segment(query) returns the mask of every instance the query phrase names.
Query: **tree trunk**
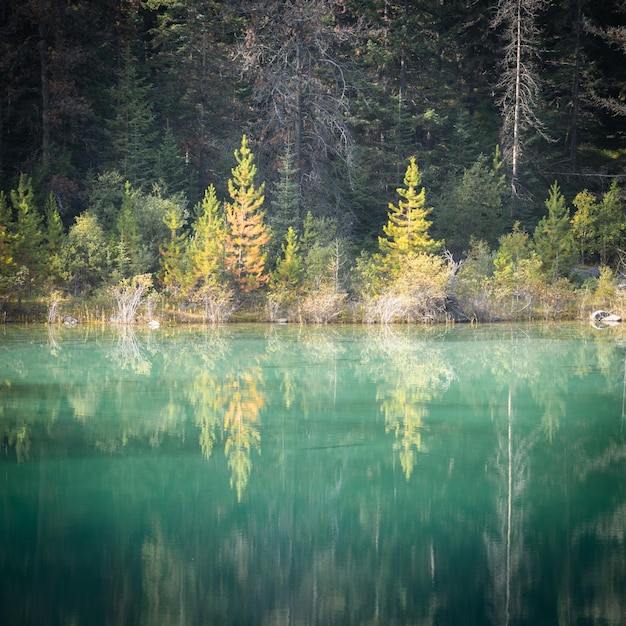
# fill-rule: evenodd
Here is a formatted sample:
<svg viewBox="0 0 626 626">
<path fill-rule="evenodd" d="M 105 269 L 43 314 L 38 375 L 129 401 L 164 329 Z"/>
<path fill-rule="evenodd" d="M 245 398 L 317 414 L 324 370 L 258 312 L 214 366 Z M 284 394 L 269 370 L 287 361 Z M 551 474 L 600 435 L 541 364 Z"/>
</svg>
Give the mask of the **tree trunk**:
<svg viewBox="0 0 626 626">
<path fill-rule="evenodd" d="M 579 121 L 579 94 L 580 82 L 581 48 L 582 8 L 582 0 L 578 0 L 575 28 L 575 44 L 574 73 L 572 83 L 572 105 L 570 123 L 569 159 L 572 170 L 576 170 L 577 162 L 578 127 Z"/>
<path fill-rule="evenodd" d="M 42 142 L 41 146 L 42 154 L 42 165 L 45 171 L 48 167 L 50 162 L 50 87 L 48 73 L 48 62 L 47 64 L 48 50 L 47 31 L 46 22 L 48 11 L 47 12 L 46 0 L 39 0 L 39 31 L 41 94 L 41 104 Z"/>
</svg>

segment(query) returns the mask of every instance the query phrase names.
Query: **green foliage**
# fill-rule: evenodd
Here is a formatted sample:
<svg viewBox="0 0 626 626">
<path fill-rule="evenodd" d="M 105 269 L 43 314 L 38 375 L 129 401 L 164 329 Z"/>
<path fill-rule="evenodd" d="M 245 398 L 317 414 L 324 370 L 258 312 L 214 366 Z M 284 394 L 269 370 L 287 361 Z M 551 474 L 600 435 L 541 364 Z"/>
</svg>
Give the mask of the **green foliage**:
<svg viewBox="0 0 626 626">
<path fill-rule="evenodd" d="M 195 210 L 196 216 L 192 226 L 193 230 L 189 248 L 192 271 L 197 281 L 203 282 L 221 281 L 224 272 L 225 260 L 225 253 L 224 249 L 226 232 L 225 228 L 224 217 L 220 209 L 220 203 L 217 198 L 214 185 L 210 185 L 205 192 L 202 202 L 197 205 Z"/>
<path fill-rule="evenodd" d="M 440 207 L 436 213 L 434 225 L 438 235 L 445 239 L 448 249 L 458 251 L 467 250 L 471 237 L 484 240 L 491 246 L 495 246 L 499 236 L 503 233 L 507 219 L 505 208 L 505 200 L 508 189 L 505 177 L 501 170 L 501 162 L 496 158 L 493 165 L 489 165 L 487 157 L 482 154 L 470 168 L 465 170 L 460 181 L 453 185 L 449 193 L 444 193 L 440 200 Z"/>
<path fill-rule="evenodd" d="M 114 260 L 117 275 L 114 279 L 114 282 L 131 277 L 141 272 L 141 240 L 134 212 L 134 193 L 128 180 L 125 185 L 125 192 L 117 222 L 117 231 L 116 254 Z"/>
<path fill-rule="evenodd" d="M 13 259 L 16 266 L 22 270 L 27 277 L 20 285 L 19 290 L 20 294 L 25 290 L 29 290 L 42 282 L 44 266 L 47 261 L 42 229 L 42 217 L 34 203 L 34 195 L 31 178 L 23 174 L 19 178 L 18 188 L 11 191 L 11 199 L 16 217 L 14 229 L 14 236 Z"/>
<path fill-rule="evenodd" d="M 300 186 L 298 180 L 299 171 L 295 164 L 295 157 L 292 144 L 287 141 L 278 169 L 279 179 L 275 184 L 273 190 L 273 198 L 271 204 L 271 211 L 268 215 L 268 221 L 277 239 L 282 241 L 286 234 L 289 227 L 292 226 L 299 230 L 300 224 Z"/>
<path fill-rule="evenodd" d="M 598 207 L 595 196 L 586 189 L 577 194 L 573 201 L 573 204 L 576 210 L 571 220 L 572 228 L 572 234 L 579 247 L 580 261 L 584 264 L 588 254 L 593 252 L 595 247 Z"/>
<path fill-rule="evenodd" d="M 186 292 L 190 278 L 188 263 L 189 259 L 186 253 L 188 242 L 187 234 L 182 230 L 186 223 L 186 216 L 184 210 L 177 204 L 171 201 L 167 207 L 162 219 L 170 235 L 160 248 L 162 273 L 162 281 L 167 291 L 172 297 L 177 298 Z"/>
<path fill-rule="evenodd" d="M 149 183 L 154 175 L 156 138 L 154 113 L 150 98 L 150 84 L 138 75 L 137 60 L 127 53 L 124 58 L 113 100 L 115 104 L 115 116 L 108 126 L 112 140 L 114 152 L 111 162 L 112 167 L 122 172 L 138 188 Z"/>
<path fill-rule="evenodd" d="M 491 290 L 491 281 L 494 271 L 494 256 L 487 243 L 484 241 L 471 238 L 468 252 L 461 263 L 454 280 L 453 290 L 460 302 L 462 310 L 471 318 L 479 320 L 489 320 L 491 316 L 489 297 Z"/>
<path fill-rule="evenodd" d="M 609 189 L 604 195 L 599 204 L 597 216 L 596 229 L 596 239 L 595 248 L 599 255 L 602 264 L 606 264 L 610 261 L 613 261 L 617 255 L 617 250 L 624 240 L 624 235 L 626 228 L 626 223 L 624 213 L 624 207 L 619 186 L 615 179 Z"/>
<path fill-rule="evenodd" d="M 45 206 L 45 227 L 44 238 L 49 261 L 47 268 L 48 276 L 52 278 L 53 282 L 58 279 L 60 271 L 60 252 L 64 239 L 64 231 L 56 200 L 52 194 L 49 194 Z"/>
<path fill-rule="evenodd" d="M 163 131 L 161 140 L 156 151 L 156 161 L 153 180 L 157 181 L 161 181 L 170 192 L 182 192 L 186 190 L 187 186 L 187 182 L 185 174 L 185 164 L 172 128 L 168 123 Z"/>
<path fill-rule="evenodd" d="M 396 265 L 402 257 L 422 252 L 427 253 L 433 252 L 440 248 L 442 243 L 432 239 L 428 232 L 431 222 L 426 219 L 432 210 L 426 207 L 425 188 L 418 189 L 421 182 L 421 176 L 415 158 L 411 158 L 404 177 L 404 186 L 396 190 L 401 199 L 397 205 L 389 203 L 388 223 L 383 228 L 386 238 L 379 237 L 379 247 L 389 264 Z"/>
<path fill-rule="evenodd" d="M 61 249 L 60 256 L 61 275 L 74 295 L 88 294 L 107 280 L 111 274 L 112 265 L 105 233 L 94 213 L 86 212 L 77 217 L 74 224 L 69 231 L 67 239 Z"/>
<path fill-rule="evenodd" d="M 556 281 L 559 277 L 566 276 L 572 268 L 576 260 L 575 245 L 571 229 L 569 209 L 556 181 L 551 187 L 545 204 L 549 214 L 543 217 L 535 229 L 533 238 L 536 252 L 541 260 L 543 269 L 547 276 Z"/>
<path fill-rule="evenodd" d="M 6 194 L 0 190 L 0 297 L 9 291 L 16 271 L 16 266 L 13 259 L 15 234 L 11 233 L 12 219 L 11 211 L 7 201 Z"/>
<path fill-rule="evenodd" d="M 296 296 L 301 286 L 303 277 L 303 263 L 302 258 L 299 254 L 300 246 L 297 235 L 293 227 L 289 227 L 282 245 L 282 255 L 277 261 L 275 270 L 270 273 L 270 290 L 283 298 L 290 299 Z"/>
</svg>

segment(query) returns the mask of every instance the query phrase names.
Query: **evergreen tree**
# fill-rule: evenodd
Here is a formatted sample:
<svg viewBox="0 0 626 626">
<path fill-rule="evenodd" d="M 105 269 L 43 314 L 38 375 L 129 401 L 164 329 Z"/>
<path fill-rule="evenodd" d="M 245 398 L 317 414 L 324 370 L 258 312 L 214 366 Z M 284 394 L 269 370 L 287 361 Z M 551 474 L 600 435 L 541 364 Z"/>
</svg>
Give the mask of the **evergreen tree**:
<svg viewBox="0 0 626 626">
<path fill-rule="evenodd" d="M 224 281 L 226 229 L 223 216 L 220 210 L 220 203 L 217 198 L 214 186 L 210 185 L 205 192 L 202 202 L 196 206 L 196 218 L 193 224 L 188 254 L 192 277 L 192 283 L 191 288 L 199 292 L 216 287 Z"/>
<path fill-rule="evenodd" d="M 187 264 L 186 248 L 188 241 L 187 236 L 183 230 L 186 221 L 183 212 L 178 205 L 171 203 L 162 219 L 169 232 L 169 237 L 160 248 L 162 272 L 162 280 L 167 291 L 174 297 L 178 297 L 184 293 L 188 285 L 189 275 Z"/>
<path fill-rule="evenodd" d="M 595 248 L 600 256 L 601 263 L 606 265 L 617 256 L 618 248 L 622 245 L 626 228 L 626 220 L 624 216 L 624 207 L 619 186 L 615 179 L 609 189 L 604 195 L 599 204 L 596 225 L 596 237 Z"/>
<path fill-rule="evenodd" d="M 16 214 L 14 260 L 19 268 L 27 274 L 21 287 L 29 288 L 41 281 L 43 269 L 46 262 L 46 256 L 43 244 L 42 217 L 34 203 L 34 195 L 31 178 L 23 174 L 19 178 L 18 188 L 11 191 L 11 200 Z"/>
<path fill-rule="evenodd" d="M 0 190 L 0 296 L 3 296 L 11 284 L 11 280 L 15 274 L 16 268 L 13 257 L 14 251 L 14 242 L 15 236 L 10 229 L 13 221 L 12 212 L 7 201 L 6 194 Z"/>
<path fill-rule="evenodd" d="M 118 170 L 137 188 L 154 180 L 155 166 L 155 152 L 156 134 L 154 124 L 155 118 L 149 96 L 150 89 L 148 83 L 139 76 L 136 65 L 137 61 L 127 54 L 120 74 L 118 86 L 115 95 L 115 118 L 108 124 L 114 151 L 112 163 L 113 168 Z"/>
<path fill-rule="evenodd" d="M 88 294 L 95 288 L 101 285 L 110 275 L 111 267 L 110 255 L 105 233 L 98 220 L 96 215 L 88 211 L 77 217 L 69 232 L 60 253 L 61 261 L 61 275 L 75 295 Z"/>
<path fill-rule="evenodd" d="M 231 201 L 226 204 L 226 219 L 228 231 L 226 246 L 227 257 L 226 258 L 227 270 L 239 289 L 244 293 L 254 292 L 267 283 L 268 276 L 265 270 L 266 256 L 265 247 L 270 240 L 270 236 L 264 223 L 264 213 L 261 209 L 264 202 L 264 192 L 265 184 L 255 187 L 256 166 L 252 163 L 255 157 L 248 146 L 247 136 L 243 135 L 240 149 L 235 150 L 236 167 L 232 169 L 232 177 L 228 182 L 228 188 Z"/>
<path fill-rule="evenodd" d="M 162 181 L 169 192 L 175 192 L 186 191 L 188 186 L 185 174 L 185 164 L 179 149 L 176 138 L 169 123 L 167 123 L 156 153 L 157 158 L 154 173 L 154 179 Z"/>
<path fill-rule="evenodd" d="M 579 252 L 581 261 L 584 265 L 588 253 L 593 251 L 595 245 L 598 213 L 599 208 L 595 196 L 585 189 L 574 197 L 573 204 L 576 210 L 571 220 L 573 237 L 579 246 Z"/>
<path fill-rule="evenodd" d="M 301 286 L 303 277 L 303 263 L 302 258 L 299 253 L 300 247 L 297 234 L 293 228 L 289 226 L 282 248 L 282 255 L 277 261 L 275 270 L 271 272 L 270 279 L 270 289 L 284 299 L 290 299 L 296 296 Z"/>
<path fill-rule="evenodd" d="M 300 187 L 297 177 L 299 171 L 295 164 L 295 157 L 291 143 L 287 142 L 280 163 L 278 170 L 280 177 L 274 186 L 273 198 L 271 204 L 271 211 L 268 215 L 268 223 L 272 227 L 274 236 L 282 240 L 286 234 L 289 227 L 293 226 L 298 230 L 300 226 Z"/>
<path fill-rule="evenodd" d="M 544 272 L 554 280 L 567 275 L 573 266 L 576 257 L 574 240 L 571 229 L 569 209 L 556 181 L 551 187 L 545 204 L 549 214 L 543 217 L 535 229 L 533 238 L 536 251 L 541 261 Z"/>
<path fill-rule="evenodd" d="M 399 260 L 412 254 L 433 252 L 441 247 L 442 243 L 433 239 L 428 232 L 431 223 L 427 218 L 432 209 L 426 207 L 425 190 L 422 186 L 420 190 L 421 176 L 415 158 L 411 158 L 404 177 L 404 186 L 396 190 L 400 198 L 397 205 L 389 203 L 388 223 L 382 228 L 387 238 L 379 237 L 379 248 L 391 265 L 397 265 Z"/>
<path fill-rule="evenodd" d="M 136 221 L 134 211 L 135 194 L 132 189 L 130 182 L 126 180 L 125 191 L 117 221 L 117 252 L 115 262 L 118 275 L 112 281 L 116 283 L 125 278 L 131 278 L 136 275 L 143 273 L 140 251 L 141 247 L 141 240 Z"/>
<path fill-rule="evenodd" d="M 56 200 L 51 192 L 47 198 L 45 208 L 45 229 L 44 238 L 47 250 L 49 261 L 47 268 L 48 275 L 54 280 L 59 276 L 60 268 L 60 252 L 64 237 L 64 231 L 62 222 L 59 214 Z"/>
<path fill-rule="evenodd" d="M 456 252 L 467 249 L 471 236 L 483 240 L 491 246 L 495 246 L 499 237 L 503 233 L 506 221 L 504 205 L 507 189 L 505 177 L 501 170 L 501 163 L 497 154 L 491 167 L 486 157 L 482 154 L 471 167 L 464 172 L 461 180 L 455 185 L 450 193 L 442 196 L 434 223 L 437 235 L 445 239 L 447 248 Z"/>
</svg>

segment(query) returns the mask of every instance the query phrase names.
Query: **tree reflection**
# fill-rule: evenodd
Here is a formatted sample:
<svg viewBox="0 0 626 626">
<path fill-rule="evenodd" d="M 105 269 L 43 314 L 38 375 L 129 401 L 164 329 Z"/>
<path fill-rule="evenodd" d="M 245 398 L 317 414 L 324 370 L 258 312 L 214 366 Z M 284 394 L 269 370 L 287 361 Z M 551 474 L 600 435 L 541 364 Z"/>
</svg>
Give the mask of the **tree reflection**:
<svg viewBox="0 0 626 626">
<path fill-rule="evenodd" d="M 263 382 L 260 368 L 250 368 L 230 375 L 229 379 L 222 388 L 222 393 L 226 400 L 224 416 L 224 430 L 226 434 L 225 451 L 231 473 L 231 486 L 236 490 L 238 502 L 241 502 L 252 468 L 251 456 L 252 450 L 260 450 L 260 412 L 265 405 L 265 396 L 262 390 Z"/>
<path fill-rule="evenodd" d="M 371 333 L 370 338 L 378 352 L 377 359 L 382 357 L 384 365 L 380 367 L 379 363 L 370 374 L 377 384 L 376 399 L 379 404 L 379 409 L 384 416 L 386 433 L 394 433 L 393 451 L 398 454 L 405 477 L 409 480 L 417 462 L 418 454 L 423 449 L 422 434 L 425 427 L 425 419 L 429 414 L 429 404 L 435 400 L 441 398 L 455 377 L 454 371 L 447 361 L 440 344 L 425 341 L 416 343 L 408 340 L 401 332 L 388 329 L 381 329 L 380 333 Z"/>
<path fill-rule="evenodd" d="M 117 333 L 117 342 L 114 348 L 111 352 L 111 359 L 123 370 L 130 370 L 138 374 L 145 375 L 149 375 L 151 368 L 151 362 L 146 356 L 144 352 L 144 348 L 138 340 L 134 330 L 131 326 L 124 324 L 116 327 Z"/>
<path fill-rule="evenodd" d="M 197 619 L 194 613 L 195 602 L 196 578 L 193 567 L 185 563 L 180 552 L 171 546 L 166 538 L 158 519 L 153 519 L 150 533 L 144 539 L 141 551 L 142 561 L 142 574 L 143 600 L 140 624 L 147 626 L 170 626 L 192 623 L 196 623 Z"/>
</svg>

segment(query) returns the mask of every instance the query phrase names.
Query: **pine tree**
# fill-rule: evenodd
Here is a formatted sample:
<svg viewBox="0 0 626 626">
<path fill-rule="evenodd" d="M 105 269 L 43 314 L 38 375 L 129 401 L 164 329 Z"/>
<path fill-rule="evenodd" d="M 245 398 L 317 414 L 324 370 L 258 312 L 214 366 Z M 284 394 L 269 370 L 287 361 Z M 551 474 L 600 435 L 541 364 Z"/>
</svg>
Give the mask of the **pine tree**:
<svg viewBox="0 0 626 626">
<path fill-rule="evenodd" d="M 547 275 L 555 280 L 561 276 L 567 275 L 575 263 L 575 245 L 571 229 L 569 209 L 556 181 L 551 187 L 545 204 L 549 214 L 545 215 L 535 229 L 533 237 L 536 251 L 542 263 L 543 268 Z"/>
<path fill-rule="evenodd" d="M 140 247 L 140 237 L 134 213 L 134 208 L 135 194 L 132 189 L 130 182 L 126 180 L 125 187 L 125 191 L 116 225 L 118 238 L 117 247 L 117 257 L 115 260 L 119 274 L 115 281 L 116 282 L 124 278 L 130 278 L 135 275 L 141 273 L 139 265 Z"/>
<path fill-rule="evenodd" d="M 421 174 L 416 163 L 415 158 L 411 158 L 404 177 L 404 187 L 398 188 L 397 192 L 401 199 L 397 205 L 389 203 L 388 223 L 382 228 L 387 238 L 379 237 L 379 247 L 381 251 L 392 265 L 397 265 L 398 261 L 405 257 L 419 253 L 432 253 L 441 247 L 442 242 L 436 241 L 429 235 L 428 230 L 431 225 L 427 218 L 432 209 L 426 207 L 425 188 L 418 189 L 421 182 Z"/>
<path fill-rule="evenodd" d="M 7 201 L 6 194 L 0 190 L 0 295 L 4 294 L 10 284 L 10 280 L 14 276 L 16 268 L 13 258 L 15 235 L 12 233 L 11 228 L 13 221 L 12 211 Z"/>
<path fill-rule="evenodd" d="M 49 259 L 49 263 L 47 267 L 48 275 L 54 279 L 58 276 L 60 269 L 60 260 L 59 256 L 64 236 L 63 225 L 59 214 L 56 199 L 51 192 L 46 200 L 45 211 L 45 229 L 44 238 Z"/>
<path fill-rule="evenodd" d="M 299 171 L 295 164 L 295 157 L 292 144 L 288 142 L 285 147 L 278 171 L 280 178 L 274 186 L 274 196 L 271 205 L 271 211 L 268 221 L 272 227 L 275 237 L 282 240 L 290 226 L 300 227 L 300 187 L 297 177 Z"/>
<path fill-rule="evenodd" d="M 447 248 L 456 252 L 467 249 L 471 236 L 485 241 L 491 246 L 495 246 L 499 236 L 503 233 L 505 225 L 505 217 L 504 202 L 507 191 L 505 176 L 500 171 L 501 162 L 496 158 L 493 166 L 489 166 L 487 158 L 481 154 L 474 164 L 464 172 L 462 177 L 456 184 L 451 181 L 451 193 L 443 195 L 438 213 L 434 222 L 437 234 L 445 238 Z"/>
<path fill-rule="evenodd" d="M 186 253 L 187 237 L 183 230 L 185 219 L 181 208 L 176 203 L 171 203 L 162 219 L 169 231 L 169 238 L 160 248 L 162 272 L 162 280 L 167 290 L 175 297 L 185 292 L 189 275 L 186 265 L 187 259 Z"/>
<path fill-rule="evenodd" d="M 139 76 L 135 60 L 129 54 L 125 58 L 116 95 L 116 103 L 115 118 L 108 124 L 114 149 L 112 166 L 118 170 L 138 188 L 147 183 L 153 178 L 155 162 L 154 156 L 156 139 L 154 123 L 155 118 L 149 98 L 149 84 Z"/>
<path fill-rule="evenodd" d="M 196 218 L 193 225 L 193 230 L 189 248 L 189 258 L 193 284 L 190 286 L 194 289 L 200 291 L 206 288 L 215 286 L 221 283 L 224 277 L 225 261 L 225 244 L 226 234 L 224 218 L 220 210 L 220 203 L 217 198 L 214 186 L 210 185 L 205 192 L 202 202 L 196 206 Z"/>
<path fill-rule="evenodd" d="M 43 242 L 42 223 L 42 217 L 34 204 L 34 195 L 31 178 L 23 174 L 20 177 L 17 190 L 11 190 L 11 198 L 16 216 L 14 259 L 17 266 L 26 273 L 27 277 L 23 282 L 23 287 L 30 288 L 42 279 L 42 274 L 46 258 Z"/>
<path fill-rule="evenodd" d="M 597 216 L 599 208 L 595 196 L 586 189 L 577 194 L 572 203 L 576 210 L 571 220 L 573 237 L 578 243 L 581 262 L 584 265 L 587 253 L 593 250 L 596 235 L 597 223 Z"/>
<path fill-rule="evenodd" d="M 615 179 L 609 189 L 604 195 L 599 204 L 596 231 L 596 249 L 600 256 L 601 263 L 606 264 L 612 259 L 616 257 L 618 249 L 622 244 L 626 230 L 626 221 L 624 217 L 624 207 L 618 183 Z"/>
<path fill-rule="evenodd" d="M 232 171 L 232 177 L 228 182 L 229 195 L 233 201 L 226 203 L 226 220 L 228 227 L 228 233 L 226 245 L 227 255 L 226 260 L 227 270 L 241 291 L 245 293 L 254 292 L 267 283 L 268 276 L 265 270 L 266 256 L 265 247 L 271 239 L 264 222 L 264 214 L 261 210 L 264 200 L 264 182 L 256 189 L 254 181 L 257 169 L 253 162 L 254 157 L 248 145 L 247 137 L 243 135 L 240 149 L 234 152 L 237 165 Z"/>
<path fill-rule="evenodd" d="M 292 297 L 296 295 L 301 286 L 303 275 L 303 263 L 302 258 L 299 253 L 300 247 L 297 234 L 293 228 L 289 226 L 282 248 L 282 255 L 277 261 L 275 270 L 271 273 L 270 282 L 270 286 L 273 291 L 282 293 L 287 297 Z"/>
</svg>

